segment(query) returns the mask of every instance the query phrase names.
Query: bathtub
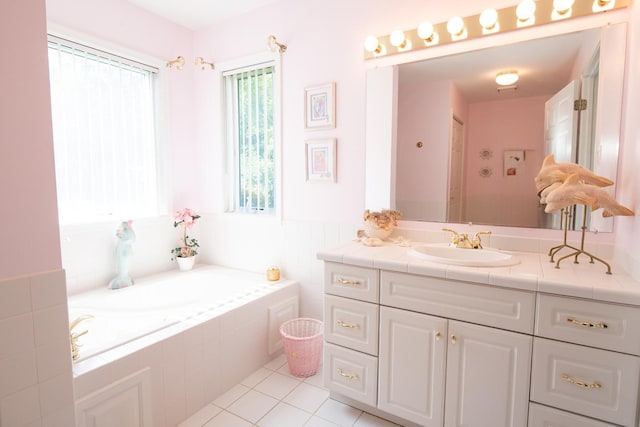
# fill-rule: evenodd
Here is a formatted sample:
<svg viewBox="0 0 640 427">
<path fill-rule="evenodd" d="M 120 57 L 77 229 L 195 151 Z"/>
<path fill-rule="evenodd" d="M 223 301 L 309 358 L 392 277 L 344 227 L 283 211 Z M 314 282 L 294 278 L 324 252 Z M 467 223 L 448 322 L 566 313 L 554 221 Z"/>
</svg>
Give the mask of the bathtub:
<svg viewBox="0 0 640 427">
<path fill-rule="evenodd" d="M 78 338 L 79 358 L 73 363 L 77 425 L 92 425 L 96 416 L 119 419 L 141 417 L 134 425 L 175 425 L 278 355 L 281 345 L 278 327 L 282 322 L 298 315 L 299 286 L 297 282 L 284 279 L 274 282 L 266 281 L 266 274 L 258 274 L 210 265 L 200 265 L 188 272 L 173 271 L 139 279 L 134 286 L 117 290 L 101 289 L 70 296 L 68 301 L 69 321 L 85 315 L 92 316 L 76 325 L 73 332 L 89 331 Z M 122 404 L 122 396 L 128 393 L 139 398 L 138 404 Z"/>
</svg>

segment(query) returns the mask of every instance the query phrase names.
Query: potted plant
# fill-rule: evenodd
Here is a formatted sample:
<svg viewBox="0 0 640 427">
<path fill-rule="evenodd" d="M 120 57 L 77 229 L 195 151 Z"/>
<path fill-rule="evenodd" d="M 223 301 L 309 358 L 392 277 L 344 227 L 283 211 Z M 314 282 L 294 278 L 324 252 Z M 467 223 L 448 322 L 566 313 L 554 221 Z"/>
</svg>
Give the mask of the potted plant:
<svg viewBox="0 0 640 427">
<path fill-rule="evenodd" d="M 189 208 L 185 208 L 174 213 L 174 228 L 182 227 L 182 234 L 179 241 L 179 245 L 171 250 L 172 258 L 177 260 L 180 271 L 189 270 L 194 266 L 195 258 L 198 253 L 199 246 L 198 241 L 187 234 L 189 228 L 194 225 L 197 219 L 201 217 Z"/>
<path fill-rule="evenodd" d="M 367 209 L 364 213 L 364 233 L 366 237 L 384 240 L 388 238 L 397 224 L 397 220 L 402 218 L 400 212 L 393 210 L 384 210 L 377 212 L 372 212 Z"/>
</svg>

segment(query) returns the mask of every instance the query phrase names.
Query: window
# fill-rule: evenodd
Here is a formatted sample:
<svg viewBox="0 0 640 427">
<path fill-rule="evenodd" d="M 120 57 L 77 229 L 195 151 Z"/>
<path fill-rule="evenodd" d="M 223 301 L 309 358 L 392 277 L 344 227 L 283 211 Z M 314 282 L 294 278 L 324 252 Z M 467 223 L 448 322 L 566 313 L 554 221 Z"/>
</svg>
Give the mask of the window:
<svg viewBox="0 0 640 427">
<path fill-rule="evenodd" d="M 276 167 L 276 113 L 278 109 L 275 100 L 275 89 L 277 81 L 277 74 L 275 64 L 271 62 L 224 73 L 226 108 L 227 134 L 230 157 L 228 166 L 231 173 L 229 197 L 229 211 L 240 212 L 275 214 L 277 198 L 276 189 L 277 174 Z"/>
<path fill-rule="evenodd" d="M 155 111 L 154 96 L 157 72 L 156 68 L 50 35 L 48 48 L 51 90 L 52 117 L 59 213 L 61 223 L 93 222 L 118 216 L 124 218 L 158 215 L 157 159 L 154 115 Z"/>
</svg>

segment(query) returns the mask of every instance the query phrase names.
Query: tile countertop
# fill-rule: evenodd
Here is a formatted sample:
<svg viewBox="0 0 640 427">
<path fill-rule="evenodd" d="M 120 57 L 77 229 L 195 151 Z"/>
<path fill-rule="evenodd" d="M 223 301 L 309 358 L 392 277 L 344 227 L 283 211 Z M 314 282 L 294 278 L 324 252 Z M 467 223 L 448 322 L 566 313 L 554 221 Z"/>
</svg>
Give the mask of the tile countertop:
<svg viewBox="0 0 640 427">
<path fill-rule="evenodd" d="M 640 283 L 622 271 L 620 267 L 610 262 L 613 275 L 606 274 L 607 269 L 605 265 L 597 261 L 591 264 L 587 255 L 580 255 L 576 265 L 571 257 L 561 261 L 559 270 L 555 268 L 556 262 L 551 263 L 548 254 L 526 252 L 502 251 L 516 255 L 520 260 L 520 264 L 504 267 L 470 267 L 447 265 L 424 260 L 410 254 L 411 247 L 403 246 L 388 242 L 379 247 L 368 247 L 356 240 L 336 247 L 321 250 L 316 256 L 321 260 L 359 266 L 477 283 L 522 290 L 533 291 L 640 306 Z M 569 254 L 571 250 L 563 249 L 555 259 Z"/>
</svg>

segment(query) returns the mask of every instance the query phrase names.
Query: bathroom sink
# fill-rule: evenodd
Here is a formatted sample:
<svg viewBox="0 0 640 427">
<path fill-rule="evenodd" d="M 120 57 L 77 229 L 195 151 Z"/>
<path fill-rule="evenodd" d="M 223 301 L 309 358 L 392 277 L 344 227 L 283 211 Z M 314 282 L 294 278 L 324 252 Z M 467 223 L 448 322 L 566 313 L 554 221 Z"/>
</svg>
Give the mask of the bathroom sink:
<svg viewBox="0 0 640 427">
<path fill-rule="evenodd" d="M 466 249 L 454 247 L 447 244 L 427 244 L 413 247 L 410 251 L 411 255 L 433 262 L 452 265 L 479 267 L 493 267 L 514 265 L 519 263 L 520 261 L 516 256 L 490 248 L 480 249 Z"/>
</svg>

